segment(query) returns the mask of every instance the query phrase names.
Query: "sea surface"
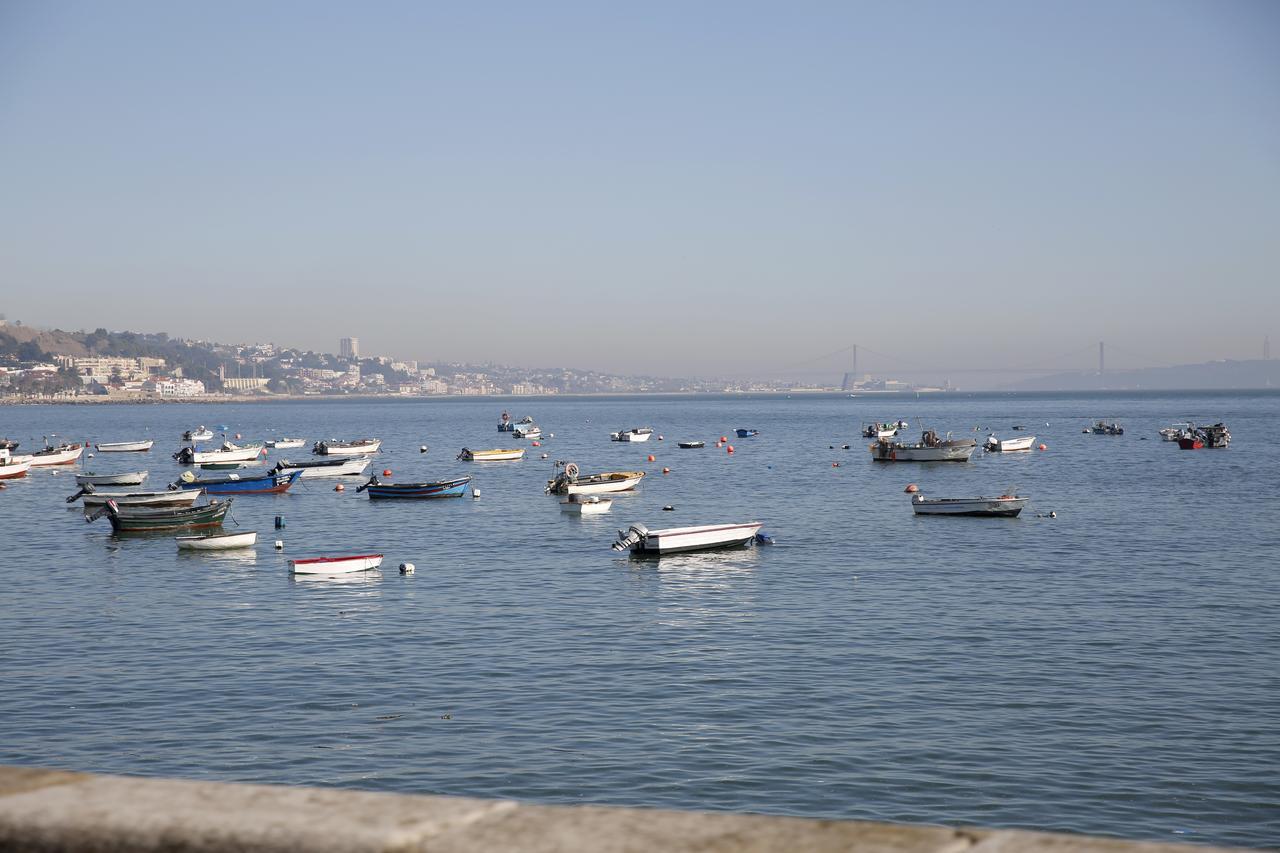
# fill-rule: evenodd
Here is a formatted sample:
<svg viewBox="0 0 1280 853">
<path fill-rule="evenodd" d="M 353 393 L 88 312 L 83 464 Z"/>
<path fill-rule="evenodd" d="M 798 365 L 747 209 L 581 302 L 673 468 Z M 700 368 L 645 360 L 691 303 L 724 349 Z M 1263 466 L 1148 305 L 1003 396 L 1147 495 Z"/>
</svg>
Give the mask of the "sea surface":
<svg viewBox="0 0 1280 853">
<path fill-rule="evenodd" d="M 479 499 L 382 503 L 324 480 L 301 481 L 288 495 L 236 497 L 227 529 L 259 531 L 256 550 L 227 556 L 178 554 L 171 537 L 120 539 L 62 499 L 74 491 L 73 469 L 38 470 L 0 492 L 0 762 L 106 772 L 453 795 L 1075 831 L 1126 837 L 1267 846 L 1280 840 L 1280 394 L 749 396 L 306 401 L 212 404 L 0 407 L 0 432 L 30 450 L 46 434 L 69 440 L 157 439 L 151 454 L 99 454 L 82 465 L 97 472 L 146 468 L 156 489 L 184 471 L 170 458 L 184 429 L 204 424 L 252 439 L 378 436 L 386 442 L 371 469 L 402 482 L 474 474 Z M 1046 451 L 983 455 L 965 464 L 872 463 L 859 424 L 898 418 L 961 436 L 1035 434 Z M 761 520 L 775 545 L 643 562 L 609 549 L 618 528 Z M 571 518 L 542 490 L 556 460 L 576 461 L 583 471 L 646 470 L 645 482 L 601 517 Z M 904 487 L 912 482 L 934 497 L 1021 492 L 1032 499 L 1020 519 L 913 517 Z M 503 406 L 554 433 L 518 463 L 462 463 L 457 450 L 518 444 L 495 427 Z M 288 557 L 382 551 L 382 571 L 343 578 L 290 577 Z M 1231 449 L 1188 452 L 1158 439 L 1157 428 L 1186 420 L 1229 424 Z M 648 424 L 664 437 L 645 444 L 610 443 L 609 431 Z M 1121 438 L 1081 434 L 1098 417 L 1123 423 Z M 676 439 L 704 439 L 703 450 L 678 450 Z M 736 426 L 761 430 L 752 440 L 732 437 Z M 729 435 L 733 455 L 713 444 Z"/>
</svg>

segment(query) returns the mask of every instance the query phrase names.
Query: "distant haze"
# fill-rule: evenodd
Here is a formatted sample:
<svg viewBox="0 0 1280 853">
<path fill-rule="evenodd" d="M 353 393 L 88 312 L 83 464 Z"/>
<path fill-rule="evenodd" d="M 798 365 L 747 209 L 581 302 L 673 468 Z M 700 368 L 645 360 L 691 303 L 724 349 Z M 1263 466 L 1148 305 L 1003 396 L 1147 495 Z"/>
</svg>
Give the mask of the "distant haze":
<svg viewBox="0 0 1280 853">
<path fill-rule="evenodd" d="M 420 359 L 579 367 L 667 375 L 772 374 L 798 366 L 838 371 L 858 342 L 862 369 L 935 366 L 1088 368 L 1106 339 L 1109 366 L 1129 367 L 1260 356 L 1264 334 L 1280 337 L 1280 5 L 1269 0 L 1033 3 L 750 3 L 539 4 L 15 2 L 0 5 L 0 311 L 31 324 L 72 329 L 103 327 L 337 351 L 339 337 L 359 336 L 363 353 Z"/>
</svg>

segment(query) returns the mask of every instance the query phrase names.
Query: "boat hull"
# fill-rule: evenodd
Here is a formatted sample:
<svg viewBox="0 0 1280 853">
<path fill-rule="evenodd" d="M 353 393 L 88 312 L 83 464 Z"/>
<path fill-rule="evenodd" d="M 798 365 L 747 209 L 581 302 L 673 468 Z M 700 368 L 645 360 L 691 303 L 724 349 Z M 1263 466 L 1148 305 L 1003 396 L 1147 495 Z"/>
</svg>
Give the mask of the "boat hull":
<svg viewBox="0 0 1280 853">
<path fill-rule="evenodd" d="M 120 533 L 151 533 L 182 529 L 194 529 L 220 527 L 233 502 L 229 501 L 186 509 L 159 509 L 128 507 L 121 507 L 117 512 L 108 514 L 114 531 Z"/>
<path fill-rule="evenodd" d="M 154 443 L 154 440 L 144 440 L 146 441 L 108 443 L 94 445 L 99 452 L 105 453 L 110 452 L 145 452 L 150 451 Z"/>
<path fill-rule="evenodd" d="M 911 502 L 914 514 L 925 515 L 979 516 L 986 517 L 1016 517 L 1025 506 L 1027 499 L 1014 496 L 991 498 L 949 498 L 933 499 L 917 497 Z"/>
<path fill-rule="evenodd" d="M 13 479 L 21 478 L 26 476 L 31 466 L 30 461 L 23 461 L 19 462 L 10 462 L 6 464 L 0 464 L 0 480 Z"/>
<path fill-rule="evenodd" d="M 739 428 L 735 430 L 737 438 L 757 437 L 759 433 L 757 429 L 747 429 Z"/>
<path fill-rule="evenodd" d="M 265 444 L 268 447 L 278 449 L 293 449 L 305 447 L 306 443 L 306 439 L 290 439 L 286 438 L 273 441 L 266 441 Z"/>
<path fill-rule="evenodd" d="M 967 462 L 975 451 L 976 444 L 953 446 L 938 446 L 934 447 L 915 445 L 902 445 L 885 442 L 877 442 L 869 446 L 873 460 L 884 462 Z"/>
<path fill-rule="evenodd" d="M 371 484 L 365 487 L 370 499 L 429 499 L 459 497 L 463 496 L 472 477 L 465 477 L 454 480 L 429 483 L 397 484 Z"/>
<path fill-rule="evenodd" d="M 344 557 L 327 557 L 290 560 L 291 572 L 295 574 L 343 574 L 370 570 L 379 568 L 384 556 L 380 554 L 369 554 Z"/>
<path fill-rule="evenodd" d="M 291 465 L 284 460 L 276 466 L 281 473 L 289 473 L 295 471 L 301 472 L 301 478 L 332 478 L 359 475 L 372 463 L 368 457 L 355 457 L 337 461 L 337 464 L 327 464 L 313 465 L 309 464 Z"/>
<path fill-rule="evenodd" d="M 1205 445 L 1204 441 L 1197 437 L 1182 437 L 1177 440 L 1180 449 L 1189 450 L 1203 449 Z"/>
<path fill-rule="evenodd" d="M 348 443 L 338 442 L 334 443 L 318 442 L 313 451 L 319 455 L 338 456 L 357 456 L 374 454 L 380 450 L 381 440 L 374 439 L 366 443 Z"/>
<path fill-rule="evenodd" d="M 645 476 L 645 472 L 610 472 L 582 477 L 571 480 L 561 477 L 548 483 L 548 493 L 564 495 L 587 495 L 612 493 L 633 490 Z"/>
<path fill-rule="evenodd" d="M 479 450 L 474 451 L 465 449 L 461 452 L 458 458 L 468 461 L 508 461 L 522 459 L 525 453 L 523 448 L 516 449 L 501 449 Z"/>
<path fill-rule="evenodd" d="M 192 507 L 203 492 L 199 490 L 170 490 L 172 491 L 131 493 L 115 492 L 87 493 L 81 496 L 83 506 L 87 509 L 104 505 L 109 500 L 113 500 L 120 506 L 155 507 Z"/>
<path fill-rule="evenodd" d="M 708 525 L 647 531 L 630 549 L 633 554 L 664 555 L 745 546 L 753 543 L 763 523 L 754 523 L 731 525 Z"/>
<path fill-rule="evenodd" d="M 196 479 L 189 482 L 182 480 L 177 481 L 178 488 L 185 490 L 204 489 L 209 495 L 228 494 L 273 494 L 286 492 L 300 476 L 302 472 L 285 473 L 281 472 L 251 477 L 205 480 Z"/>
<path fill-rule="evenodd" d="M 1036 437 L 1033 436 L 1001 440 L 999 439 L 989 440 L 985 448 L 988 452 L 1011 452 L 1028 451 L 1032 450 Z"/>
<path fill-rule="evenodd" d="M 231 450 L 203 451 L 192 451 L 191 456 L 191 464 L 197 464 L 228 462 L 241 462 L 254 460 L 264 452 L 262 446 L 239 447 Z"/>
<path fill-rule="evenodd" d="M 43 467 L 73 464 L 79 459 L 84 450 L 84 445 L 73 445 L 57 449 L 53 452 L 38 452 L 31 455 L 30 462 L 31 467 Z"/>
<path fill-rule="evenodd" d="M 584 500 L 574 500 L 572 496 L 569 500 L 561 501 L 561 511 L 578 515 L 595 515 L 609 512 L 613 501 L 607 498 L 589 497 Z"/>
<path fill-rule="evenodd" d="M 103 485 L 140 485 L 148 478 L 149 472 L 144 471 L 140 472 L 130 472 L 115 474 L 102 474 L 83 473 L 75 475 L 76 483 L 81 486 L 90 485 L 96 486 Z"/>
<path fill-rule="evenodd" d="M 237 533 L 215 534 L 204 536 L 190 536 L 176 537 L 175 541 L 179 550 L 209 551 L 217 551 L 237 549 L 255 546 L 257 535 L 256 531 Z"/>
</svg>

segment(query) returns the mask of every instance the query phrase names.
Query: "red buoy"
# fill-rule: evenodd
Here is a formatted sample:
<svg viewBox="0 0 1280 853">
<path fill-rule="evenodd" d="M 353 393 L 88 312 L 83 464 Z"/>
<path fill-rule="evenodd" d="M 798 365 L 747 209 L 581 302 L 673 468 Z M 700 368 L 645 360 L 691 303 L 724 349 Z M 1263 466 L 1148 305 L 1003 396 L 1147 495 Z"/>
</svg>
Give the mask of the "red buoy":
<svg viewBox="0 0 1280 853">
<path fill-rule="evenodd" d="M 647 456 L 647 461 L 650 462 L 654 462 L 655 460 L 655 456 L 651 454 Z"/>
<path fill-rule="evenodd" d="M 664 467 L 662 471 L 663 474 L 666 475 L 670 473 L 670 468 L 668 467 Z"/>
<path fill-rule="evenodd" d="M 735 450 L 733 446 L 732 445 L 728 445 L 726 449 L 727 453 L 731 454 L 735 452 Z"/>
<path fill-rule="evenodd" d="M 727 437 L 722 435 L 719 440 L 723 443 L 727 441 Z"/>
<path fill-rule="evenodd" d="M 1043 451 L 1047 450 L 1047 445 L 1043 443 L 1042 442 L 1039 446 L 1039 450 Z"/>
<path fill-rule="evenodd" d="M 392 476 L 392 470 L 390 469 L 384 469 L 382 473 L 382 475 L 388 477 Z"/>
<path fill-rule="evenodd" d="M 345 490 L 345 486 L 340 483 L 334 486 L 334 491 L 341 492 Z"/>
<path fill-rule="evenodd" d="M 915 493 L 919 491 L 919 487 L 913 483 L 907 485 L 904 490 L 905 493 Z"/>
</svg>

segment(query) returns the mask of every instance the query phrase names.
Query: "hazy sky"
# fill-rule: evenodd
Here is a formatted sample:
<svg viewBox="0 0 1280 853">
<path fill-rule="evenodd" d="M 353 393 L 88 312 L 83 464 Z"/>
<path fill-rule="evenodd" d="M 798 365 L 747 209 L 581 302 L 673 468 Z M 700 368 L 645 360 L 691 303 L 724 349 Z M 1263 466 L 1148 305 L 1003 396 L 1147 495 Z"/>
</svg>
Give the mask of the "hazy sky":
<svg viewBox="0 0 1280 853">
<path fill-rule="evenodd" d="M 340 336 L 358 335 L 364 350 L 407 358 L 484 361 L 672 374 L 766 373 L 857 343 L 922 364 L 1050 365 L 1105 338 L 1113 365 L 1259 356 L 1263 334 L 1280 337 L 1280 6 L 1267 0 L 1077 2 L 587 3 L 0 2 L 0 311 L 33 325 L 144 330 L 233 341 L 261 340 L 333 351 Z"/>
</svg>

